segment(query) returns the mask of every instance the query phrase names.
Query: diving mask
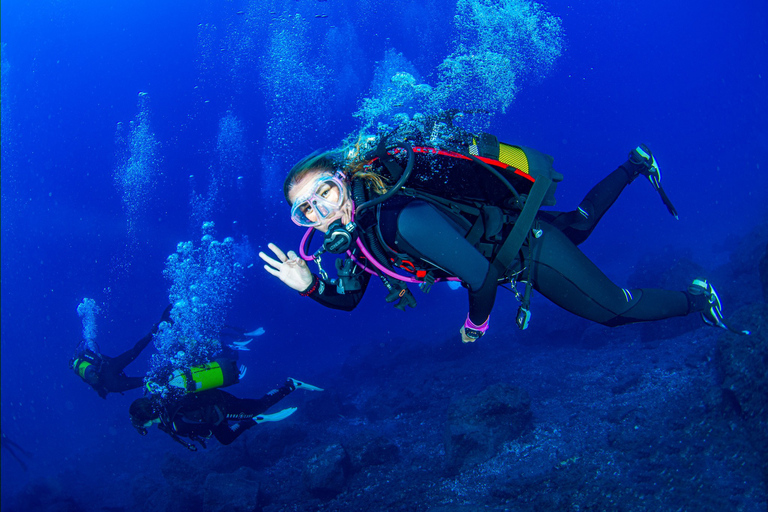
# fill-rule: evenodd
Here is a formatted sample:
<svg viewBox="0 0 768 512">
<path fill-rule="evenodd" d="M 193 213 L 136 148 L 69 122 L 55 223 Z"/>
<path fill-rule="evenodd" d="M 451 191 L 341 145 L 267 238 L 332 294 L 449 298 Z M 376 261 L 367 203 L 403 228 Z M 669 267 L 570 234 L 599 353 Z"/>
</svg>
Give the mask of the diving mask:
<svg viewBox="0 0 768 512">
<path fill-rule="evenodd" d="M 323 176 L 316 180 L 307 193 L 296 198 L 291 209 L 291 219 L 298 225 L 304 227 L 314 227 L 320 225 L 329 217 L 339 211 L 347 196 L 347 189 L 343 181 L 343 176 L 340 172 L 330 176 Z"/>
</svg>

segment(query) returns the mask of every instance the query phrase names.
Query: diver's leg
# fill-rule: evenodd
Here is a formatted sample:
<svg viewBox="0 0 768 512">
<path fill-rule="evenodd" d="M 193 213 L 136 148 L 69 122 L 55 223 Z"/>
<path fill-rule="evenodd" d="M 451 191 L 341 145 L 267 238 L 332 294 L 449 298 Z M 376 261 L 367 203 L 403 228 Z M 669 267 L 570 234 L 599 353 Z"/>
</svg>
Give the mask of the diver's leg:
<svg viewBox="0 0 768 512">
<path fill-rule="evenodd" d="M 111 359 L 111 363 L 116 370 L 118 372 L 122 371 L 125 367 L 135 360 L 152 340 L 153 338 L 153 334 L 149 333 L 138 341 L 132 348 L 121 354 Z"/>
<path fill-rule="evenodd" d="M 124 375 L 119 375 L 118 377 L 111 380 L 108 387 L 109 392 L 120 393 L 134 389 L 141 388 L 144 384 L 144 379 L 141 377 L 128 377 Z"/>
<path fill-rule="evenodd" d="M 686 292 L 655 289 L 623 289 L 617 286 L 562 233 L 551 225 L 541 222 L 543 236 L 536 240 L 533 251 L 534 267 L 534 287 L 543 295 L 562 308 L 584 318 L 609 326 L 616 326 L 631 323 L 658 320 L 676 316 L 683 316 L 710 307 L 709 302 Z"/>
<path fill-rule="evenodd" d="M 231 423 L 224 421 L 210 429 L 211 430 L 216 439 L 223 445 L 230 445 L 235 439 L 241 435 L 247 430 L 257 424 L 252 418 Z"/>
<path fill-rule="evenodd" d="M 627 185 L 633 181 L 645 166 L 628 160 L 597 184 L 589 191 L 576 210 L 568 212 L 550 212 L 546 220 L 563 232 L 574 244 L 578 245 L 585 241 L 590 235 L 603 216 L 614 203 Z"/>
<path fill-rule="evenodd" d="M 267 393 L 261 399 L 245 399 L 237 398 L 227 393 L 222 401 L 221 407 L 227 419 L 234 420 L 251 419 L 263 413 L 271 407 L 290 394 L 296 387 L 291 379 L 288 379 L 284 385 Z"/>
</svg>

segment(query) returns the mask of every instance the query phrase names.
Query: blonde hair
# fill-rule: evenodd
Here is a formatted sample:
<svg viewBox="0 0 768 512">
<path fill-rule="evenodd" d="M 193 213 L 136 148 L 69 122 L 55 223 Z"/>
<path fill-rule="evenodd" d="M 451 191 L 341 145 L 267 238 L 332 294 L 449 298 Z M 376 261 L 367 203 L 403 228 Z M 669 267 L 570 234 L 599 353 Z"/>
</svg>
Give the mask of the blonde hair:
<svg viewBox="0 0 768 512">
<path fill-rule="evenodd" d="M 362 180 L 375 193 L 379 195 L 386 193 L 391 185 L 385 177 L 373 170 L 373 162 L 375 158 L 366 158 L 372 148 L 376 138 L 361 132 L 353 143 L 347 145 L 347 149 L 343 154 L 348 155 L 350 157 L 343 170 L 350 180 Z"/>
<path fill-rule="evenodd" d="M 378 173 L 372 170 L 372 163 L 373 159 L 362 160 L 348 164 L 345 168 L 345 172 L 349 177 L 350 181 L 355 180 L 362 180 L 376 194 L 381 195 L 387 192 L 390 185 L 386 179 Z"/>
</svg>

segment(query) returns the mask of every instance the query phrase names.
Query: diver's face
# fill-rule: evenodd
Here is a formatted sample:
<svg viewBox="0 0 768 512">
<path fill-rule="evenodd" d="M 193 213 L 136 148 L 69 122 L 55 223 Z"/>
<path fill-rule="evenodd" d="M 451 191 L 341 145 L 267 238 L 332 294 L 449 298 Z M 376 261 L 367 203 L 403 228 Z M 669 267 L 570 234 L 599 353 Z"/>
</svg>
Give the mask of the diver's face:
<svg viewBox="0 0 768 512">
<path fill-rule="evenodd" d="M 299 225 L 311 226 L 324 233 L 328 231 L 330 224 L 340 218 L 345 225 L 351 221 L 352 211 L 352 206 L 348 196 L 346 187 L 326 171 L 317 170 L 309 172 L 296 181 L 289 191 L 289 199 L 292 205 L 292 219 Z"/>
</svg>

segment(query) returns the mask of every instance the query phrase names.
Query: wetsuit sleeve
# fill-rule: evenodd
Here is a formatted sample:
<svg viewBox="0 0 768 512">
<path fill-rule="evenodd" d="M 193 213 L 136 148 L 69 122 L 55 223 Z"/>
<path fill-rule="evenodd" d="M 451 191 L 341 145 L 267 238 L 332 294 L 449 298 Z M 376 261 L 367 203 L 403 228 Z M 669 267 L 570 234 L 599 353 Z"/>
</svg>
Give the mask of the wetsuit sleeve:
<svg viewBox="0 0 768 512">
<path fill-rule="evenodd" d="M 346 311 L 351 311 L 358 305 L 362 298 L 370 280 L 370 274 L 364 272 L 358 276 L 361 285 L 359 290 L 343 293 L 339 293 L 334 285 L 314 275 L 312 283 L 306 291 L 300 294 L 307 296 L 326 307 Z"/>
<path fill-rule="evenodd" d="M 488 318 L 495 302 L 497 287 L 497 273 L 486 258 L 471 244 L 467 241 L 457 225 L 431 205 L 422 201 L 413 201 L 400 212 L 397 222 L 398 246 L 408 254 L 433 263 L 460 279 L 469 286 L 469 316 L 473 323 L 480 325 Z"/>
<path fill-rule="evenodd" d="M 474 324 L 479 326 L 488 319 L 495 303 L 496 294 L 498 287 L 498 272 L 493 265 L 489 265 L 485 281 L 481 287 L 477 290 L 469 289 L 469 318 Z"/>
</svg>

